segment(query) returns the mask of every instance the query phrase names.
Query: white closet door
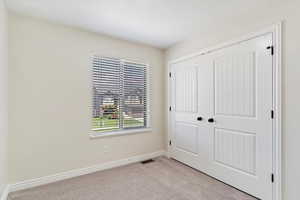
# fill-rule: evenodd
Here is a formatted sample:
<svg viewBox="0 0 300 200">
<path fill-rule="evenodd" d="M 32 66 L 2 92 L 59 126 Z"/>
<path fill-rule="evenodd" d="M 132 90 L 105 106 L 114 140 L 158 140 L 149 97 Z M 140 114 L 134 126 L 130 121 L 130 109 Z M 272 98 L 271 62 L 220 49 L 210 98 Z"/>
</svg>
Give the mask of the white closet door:
<svg viewBox="0 0 300 200">
<path fill-rule="evenodd" d="M 172 138 L 171 153 L 174 158 L 191 166 L 198 169 L 199 167 L 206 168 L 209 163 L 209 148 L 208 144 L 209 138 L 209 130 L 210 126 L 206 122 L 205 116 L 210 114 L 208 93 L 210 88 L 206 87 L 206 82 L 212 82 L 212 77 L 207 76 L 210 70 L 208 65 L 207 60 L 195 58 L 172 65 L 172 74 L 171 78 L 172 82 L 171 87 L 172 110 L 171 123 Z"/>
<path fill-rule="evenodd" d="M 272 200 L 272 184 L 271 180 L 272 168 L 272 121 L 271 117 L 272 103 L 272 56 L 270 51 L 266 48 L 272 44 L 272 35 L 268 34 L 242 43 L 228 48 L 223 49 L 211 54 L 211 58 L 213 66 L 213 94 L 210 98 L 212 103 L 211 112 L 211 117 L 215 121 L 211 123 L 210 132 L 211 140 L 210 144 L 212 161 L 210 173 L 221 180 L 255 196 L 265 200 Z"/>
<path fill-rule="evenodd" d="M 175 109 L 172 113 L 172 130 L 174 146 L 173 157 L 233 186 L 261 199 L 272 200 L 272 184 L 271 180 L 272 166 L 272 121 L 271 117 L 272 103 L 272 54 L 266 47 L 272 45 L 272 35 L 268 34 L 239 44 L 216 51 L 189 61 L 185 61 L 172 68 L 175 74 L 172 86 L 173 95 Z M 198 115 L 202 117 L 203 121 L 196 121 Z M 191 67 L 187 67 L 189 62 L 195 63 Z M 187 152 L 192 152 L 190 157 L 186 156 Z M 190 74 L 190 77 L 185 74 Z"/>
</svg>

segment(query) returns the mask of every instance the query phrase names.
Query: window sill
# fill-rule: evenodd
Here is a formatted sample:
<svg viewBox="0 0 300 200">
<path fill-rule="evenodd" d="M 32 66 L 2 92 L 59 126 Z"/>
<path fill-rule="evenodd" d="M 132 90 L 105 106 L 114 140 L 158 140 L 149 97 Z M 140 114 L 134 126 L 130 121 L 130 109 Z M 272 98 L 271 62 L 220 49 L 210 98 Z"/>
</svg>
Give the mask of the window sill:
<svg viewBox="0 0 300 200">
<path fill-rule="evenodd" d="M 96 131 L 92 133 L 89 134 L 90 138 L 92 139 L 96 138 L 109 137 L 125 135 L 140 133 L 150 132 L 153 130 L 150 128 L 143 128 L 139 129 L 132 129 L 117 131 L 108 132 L 104 133 L 96 132 Z"/>
</svg>

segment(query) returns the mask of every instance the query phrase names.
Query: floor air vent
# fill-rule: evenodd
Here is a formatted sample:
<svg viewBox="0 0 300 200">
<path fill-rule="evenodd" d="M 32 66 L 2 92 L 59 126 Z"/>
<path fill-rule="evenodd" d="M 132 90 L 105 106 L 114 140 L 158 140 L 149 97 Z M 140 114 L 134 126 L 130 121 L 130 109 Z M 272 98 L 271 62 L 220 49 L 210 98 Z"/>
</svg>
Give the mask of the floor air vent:
<svg viewBox="0 0 300 200">
<path fill-rule="evenodd" d="M 154 162 L 154 160 L 153 159 L 149 159 L 149 160 L 142 161 L 141 164 L 146 164 Z"/>
</svg>

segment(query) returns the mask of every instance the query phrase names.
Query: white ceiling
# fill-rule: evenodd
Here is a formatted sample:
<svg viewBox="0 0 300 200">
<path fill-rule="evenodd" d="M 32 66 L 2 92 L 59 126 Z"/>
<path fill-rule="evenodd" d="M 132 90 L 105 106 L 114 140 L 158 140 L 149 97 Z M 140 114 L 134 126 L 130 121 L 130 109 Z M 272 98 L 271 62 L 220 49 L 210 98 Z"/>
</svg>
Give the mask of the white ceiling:
<svg viewBox="0 0 300 200">
<path fill-rule="evenodd" d="M 7 5 L 9 9 L 22 14 L 43 18 L 63 24 L 79 27 L 87 30 L 112 36 L 131 41 L 139 42 L 162 48 L 166 48 L 176 43 L 186 39 L 196 32 L 200 34 L 212 29 L 217 25 L 229 23 L 261 13 L 270 8 L 278 5 L 282 2 L 288 0 L 7 0 Z"/>
</svg>

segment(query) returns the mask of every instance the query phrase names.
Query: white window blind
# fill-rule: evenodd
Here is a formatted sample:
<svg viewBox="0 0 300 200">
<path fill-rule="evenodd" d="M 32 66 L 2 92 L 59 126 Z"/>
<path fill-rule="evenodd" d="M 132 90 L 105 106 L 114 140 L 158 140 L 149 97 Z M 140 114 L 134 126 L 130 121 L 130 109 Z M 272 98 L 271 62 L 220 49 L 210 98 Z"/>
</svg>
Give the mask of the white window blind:
<svg viewBox="0 0 300 200">
<path fill-rule="evenodd" d="M 149 117 L 147 111 L 148 104 L 147 93 L 147 65 L 132 62 L 121 59 L 93 56 L 93 70 L 92 74 L 93 82 L 93 105 L 92 128 L 94 131 L 103 132 L 108 132 L 126 129 L 146 128 L 148 126 L 147 122 Z"/>
</svg>

